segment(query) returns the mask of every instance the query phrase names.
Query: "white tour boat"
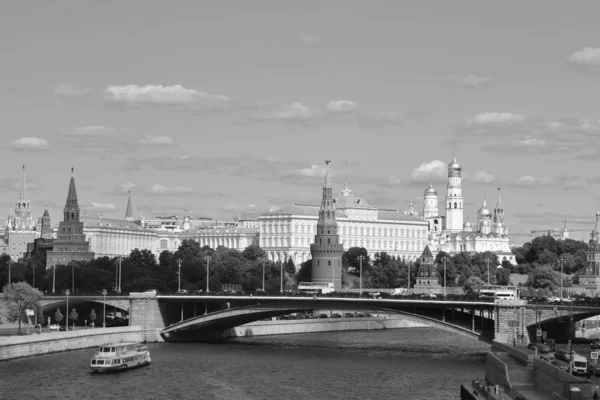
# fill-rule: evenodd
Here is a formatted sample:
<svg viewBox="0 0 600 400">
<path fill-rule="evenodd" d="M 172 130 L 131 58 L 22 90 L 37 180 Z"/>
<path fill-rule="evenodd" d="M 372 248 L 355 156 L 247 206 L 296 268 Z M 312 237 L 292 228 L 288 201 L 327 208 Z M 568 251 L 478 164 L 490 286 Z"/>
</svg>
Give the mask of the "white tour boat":
<svg viewBox="0 0 600 400">
<path fill-rule="evenodd" d="M 108 344 L 101 346 L 99 350 L 91 360 L 90 367 L 94 372 L 104 372 L 129 369 L 150 364 L 151 362 L 150 354 L 147 346 L 132 342 L 124 342 L 122 343 Z"/>
</svg>

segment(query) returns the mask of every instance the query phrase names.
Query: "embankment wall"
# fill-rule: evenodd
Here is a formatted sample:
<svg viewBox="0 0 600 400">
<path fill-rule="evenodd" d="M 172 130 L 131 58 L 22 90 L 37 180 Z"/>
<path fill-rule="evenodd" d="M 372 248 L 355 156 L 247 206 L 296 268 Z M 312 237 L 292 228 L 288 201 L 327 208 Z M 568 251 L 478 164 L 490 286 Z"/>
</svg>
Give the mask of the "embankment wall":
<svg viewBox="0 0 600 400">
<path fill-rule="evenodd" d="M 52 332 L 23 336 L 12 336 L 0 338 L 0 361 L 31 356 L 64 351 L 81 349 L 100 346 L 107 343 L 126 341 L 131 341 L 138 342 L 143 341 L 143 334 L 140 326 L 131 326 L 129 327 L 99 328 L 64 332 Z"/>
</svg>

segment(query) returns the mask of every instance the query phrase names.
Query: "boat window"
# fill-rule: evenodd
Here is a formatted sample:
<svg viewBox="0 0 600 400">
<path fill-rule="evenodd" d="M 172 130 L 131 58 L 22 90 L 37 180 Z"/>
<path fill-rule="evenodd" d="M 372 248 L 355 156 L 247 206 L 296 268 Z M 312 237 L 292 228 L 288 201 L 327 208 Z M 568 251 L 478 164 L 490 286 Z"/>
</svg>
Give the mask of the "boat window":
<svg viewBox="0 0 600 400">
<path fill-rule="evenodd" d="M 104 360 L 97 360 L 97 364 L 99 365 L 103 365 L 104 364 Z"/>
<path fill-rule="evenodd" d="M 96 364 L 96 360 L 92 360 L 92 365 Z"/>
</svg>

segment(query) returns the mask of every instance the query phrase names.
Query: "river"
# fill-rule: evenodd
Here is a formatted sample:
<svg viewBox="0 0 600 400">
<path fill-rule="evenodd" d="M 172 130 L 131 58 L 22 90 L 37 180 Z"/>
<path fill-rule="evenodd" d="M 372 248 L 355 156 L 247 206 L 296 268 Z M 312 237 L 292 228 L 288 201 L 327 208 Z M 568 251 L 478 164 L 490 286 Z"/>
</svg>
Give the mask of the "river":
<svg viewBox="0 0 600 400">
<path fill-rule="evenodd" d="M 242 338 L 220 344 L 188 343 L 149 344 L 153 362 L 150 366 L 114 374 L 90 374 L 88 364 L 96 349 L 80 350 L 0 362 L 0 398 L 7 400 L 32 399 L 223 399 L 231 400 L 244 399 L 358 399 L 455 400 L 459 398 L 459 387 L 461 383 L 485 374 L 485 358 L 481 355 L 490 348 L 483 343 L 442 330 L 430 328 L 407 328 L 376 331 L 350 331 Z"/>
</svg>

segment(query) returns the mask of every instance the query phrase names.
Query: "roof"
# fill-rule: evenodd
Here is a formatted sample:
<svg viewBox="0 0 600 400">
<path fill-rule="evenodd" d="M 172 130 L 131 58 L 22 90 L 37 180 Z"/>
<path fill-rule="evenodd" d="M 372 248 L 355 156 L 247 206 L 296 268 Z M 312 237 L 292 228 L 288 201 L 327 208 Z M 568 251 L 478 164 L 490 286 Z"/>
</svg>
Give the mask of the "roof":
<svg viewBox="0 0 600 400">
<path fill-rule="evenodd" d="M 394 211 L 390 210 L 378 210 L 378 219 L 381 220 L 409 221 L 418 221 L 427 224 L 426 221 L 418 217 L 410 215 L 406 215 L 402 213 L 397 210 Z"/>
<path fill-rule="evenodd" d="M 84 222 L 84 226 L 89 228 L 100 227 L 104 228 L 121 229 L 126 229 L 142 231 L 151 231 L 148 229 L 146 229 L 141 226 L 133 221 L 119 220 L 120 219 L 99 218 L 86 217 L 82 218 L 82 222 Z"/>
<path fill-rule="evenodd" d="M 239 220 L 248 220 L 252 221 L 260 219 L 259 218 L 259 213 L 256 211 L 246 211 L 240 215 Z"/>
<path fill-rule="evenodd" d="M 433 256 L 428 245 L 426 245 L 425 249 L 424 249 L 422 254 L 421 257 L 433 257 Z"/>
</svg>

